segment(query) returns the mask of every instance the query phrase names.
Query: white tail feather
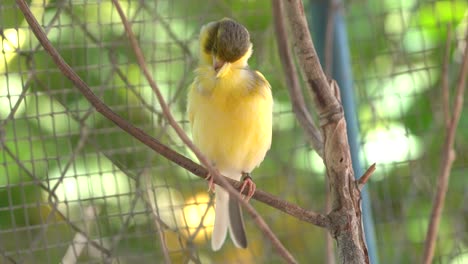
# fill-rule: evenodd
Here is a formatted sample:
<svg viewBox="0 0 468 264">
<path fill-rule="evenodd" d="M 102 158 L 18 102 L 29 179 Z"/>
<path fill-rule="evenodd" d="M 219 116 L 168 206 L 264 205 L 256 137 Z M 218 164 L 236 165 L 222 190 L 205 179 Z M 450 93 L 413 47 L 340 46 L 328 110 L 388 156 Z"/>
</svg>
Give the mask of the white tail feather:
<svg viewBox="0 0 468 264">
<path fill-rule="evenodd" d="M 223 245 L 226 238 L 229 222 L 229 194 L 224 190 L 220 186 L 216 185 L 215 190 L 215 219 L 211 242 L 212 249 L 215 251 L 219 250 Z"/>
<path fill-rule="evenodd" d="M 230 201 L 230 197 L 229 193 L 216 184 L 215 191 L 215 220 L 211 243 L 212 248 L 215 252 L 220 249 L 224 243 L 226 239 L 228 228 L 232 240 L 237 247 L 246 249 L 247 243 L 244 225 L 241 210 L 237 201 Z M 222 174 L 232 179 L 237 180 L 241 180 L 241 173 L 226 172 L 222 172 Z"/>
</svg>

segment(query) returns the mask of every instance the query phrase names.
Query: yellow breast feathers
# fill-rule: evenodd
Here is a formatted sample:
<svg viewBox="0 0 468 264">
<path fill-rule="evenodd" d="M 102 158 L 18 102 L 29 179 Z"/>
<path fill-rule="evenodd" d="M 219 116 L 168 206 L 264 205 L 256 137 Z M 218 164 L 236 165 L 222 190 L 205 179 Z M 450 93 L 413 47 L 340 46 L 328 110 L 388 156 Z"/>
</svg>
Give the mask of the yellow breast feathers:
<svg viewBox="0 0 468 264">
<path fill-rule="evenodd" d="M 272 113 L 273 101 L 270 86 L 261 73 L 245 68 L 229 68 L 219 77 L 210 65 L 198 67 L 197 76 L 191 87 L 189 94 L 188 113 L 191 123 L 194 142 L 200 149 L 214 164 L 221 171 L 250 172 L 262 162 L 271 144 L 272 130 Z"/>
</svg>

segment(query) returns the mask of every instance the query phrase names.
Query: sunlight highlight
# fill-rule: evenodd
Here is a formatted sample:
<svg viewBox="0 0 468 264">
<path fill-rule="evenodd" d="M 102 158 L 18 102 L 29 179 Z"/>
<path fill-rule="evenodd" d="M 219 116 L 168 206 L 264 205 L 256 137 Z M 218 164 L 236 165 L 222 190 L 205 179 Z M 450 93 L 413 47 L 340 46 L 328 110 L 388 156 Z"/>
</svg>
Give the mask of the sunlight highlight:
<svg viewBox="0 0 468 264">
<path fill-rule="evenodd" d="M 185 203 L 186 205 L 183 210 L 184 219 L 186 223 L 188 229 L 182 230 L 184 234 L 188 237 L 195 236 L 193 241 L 200 243 L 206 243 L 210 239 L 213 228 L 215 215 L 214 206 L 207 207 L 209 206 L 210 199 L 209 195 L 205 192 L 202 193 L 198 193 L 195 197 L 188 199 Z"/>
<path fill-rule="evenodd" d="M 381 127 L 369 132 L 363 139 L 365 143 L 363 147 L 365 155 L 366 163 L 371 164 L 371 163 L 384 164 L 409 160 L 416 159 L 421 156 L 422 148 L 422 141 L 417 137 L 408 133 L 402 125 L 394 124 L 387 127 Z"/>
<path fill-rule="evenodd" d="M 20 30 L 12 28 L 8 28 L 3 30 L 3 36 L 0 35 L 1 50 L 0 51 L 0 66 L 0 73 L 4 73 L 6 70 L 8 64 L 18 55 L 18 51 L 23 44 L 25 43 L 26 37 L 24 30 Z"/>
</svg>

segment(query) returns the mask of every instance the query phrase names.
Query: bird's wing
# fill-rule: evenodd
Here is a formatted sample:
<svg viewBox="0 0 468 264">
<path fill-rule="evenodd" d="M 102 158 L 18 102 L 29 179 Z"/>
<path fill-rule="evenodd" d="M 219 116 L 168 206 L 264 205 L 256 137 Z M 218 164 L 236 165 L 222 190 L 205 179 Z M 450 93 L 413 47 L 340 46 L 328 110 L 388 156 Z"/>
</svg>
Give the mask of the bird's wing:
<svg viewBox="0 0 468 264">
<path fill-rule="evenodd" d="M 196 109 L 194 108 L 194 104 L 193 100 L 194 98 L 193 93 L 197 91 L 195 91 L 197 84 L 197 80 L 195 80 L 191 85 L 189 89 L 189 91 L 187 101 L 188 99 L 187 106 L 187 112 L 188 118 L 190 122 L 191 126 L 193 129 L 194 117 Z"/>
</svg>

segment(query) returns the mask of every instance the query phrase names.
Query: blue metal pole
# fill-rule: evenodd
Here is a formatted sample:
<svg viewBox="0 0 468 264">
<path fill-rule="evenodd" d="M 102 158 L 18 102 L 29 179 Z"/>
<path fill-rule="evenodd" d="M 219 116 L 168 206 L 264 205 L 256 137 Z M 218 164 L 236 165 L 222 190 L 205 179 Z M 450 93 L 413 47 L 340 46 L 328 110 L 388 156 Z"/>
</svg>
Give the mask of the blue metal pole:
<svg viewBox="0 0 468 264">
<path fill-rule="evenodd" d="M 355 177 L 360 177 L 364 172 L 360 158 L 359 131 L 359 127 L 356 112 L 356 108 L 353 90 L 353 80 L 351 68 L 347 31 L 342 11 L 339 7 L 334 13 L 333 44 L 332 50 L 333 54 L 332 71 L 332 77 L 336 80 L 339 85 L 347 124 L 348 139 L 352 158 L 352 163 L 355 174 Z M 325 44 L 326 28 L 330 6 L 329 1 L 311 1 L 309 16 L 310 25 L 315 47 L 323 67 L 324 65 Z M 374 264 L 378 264 L 378 253 L 376 243 L 374 225 L 371 206 L 367 187 L 364 187 L 361 192 L 362 198 L 362 204 L 363 222 L 370 261 Z M 338 4 L 342 4 L 340 0 L 333 0 Z"/>
</svg>

